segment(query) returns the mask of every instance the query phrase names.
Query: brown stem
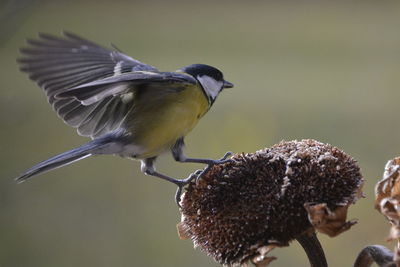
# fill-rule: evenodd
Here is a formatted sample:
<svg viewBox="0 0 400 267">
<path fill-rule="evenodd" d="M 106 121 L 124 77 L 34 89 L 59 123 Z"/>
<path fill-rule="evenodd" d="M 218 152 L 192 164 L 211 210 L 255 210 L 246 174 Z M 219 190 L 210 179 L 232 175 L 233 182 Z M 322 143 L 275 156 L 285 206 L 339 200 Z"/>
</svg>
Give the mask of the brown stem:
<svg viewBox="0 0 400 267">
<path fill-rule="evenodd" d="M 298 241 L 305 251 L 309 260 L 310 264 L 311 267 L 326 267 L 328 266 L 324 252 L 322 247 L 317 237 L 315 232 L 311 234 L 311 235 L 306 233 L 296 238 L 297 242 Z"/>
<path fill-rule="evenodd" d="M 369 267 L 375 262 L 378 266 L 383 267 L 396 267 L 396 265 L 393 261 L 393 252 L 391 251 L 387 248 L 383 246 L 379 245 L 373 245 L 365 247 L 359 254 L 353 266 L 356 267 Z"/>
</svg>

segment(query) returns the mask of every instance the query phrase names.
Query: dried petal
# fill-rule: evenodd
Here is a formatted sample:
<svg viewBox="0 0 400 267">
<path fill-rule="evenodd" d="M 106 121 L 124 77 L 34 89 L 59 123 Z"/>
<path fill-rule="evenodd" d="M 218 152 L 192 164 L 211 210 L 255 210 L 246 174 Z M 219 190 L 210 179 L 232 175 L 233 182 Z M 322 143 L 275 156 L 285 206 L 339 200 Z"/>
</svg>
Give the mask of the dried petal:
<svg viewBox="0 0 400 267">
<path fill-rule="evenodd" d="M 375 188 L 375 195 L 376 199 L 375 206 L 380 212 L 381 201 L 385 198 L 389 198 L 400 199 L 400 157 L 398 157 L 388 161 L 385 167 L 383 178 L 377 184 Z"/>
<path fill-rule="evenodd" d="M 375 208 L 385 216 L 390 222 L 392 226 L 390 232 L 388 239 L 389 241 L 394 240 L 399 240 L 400 236 L 400 156 L 391 160 L 389 160 L 386 165 L 382 180 L 378 182 L 375 188 L 375 195 L 376 199 L 375 204 Z"/>
<path fill-rule="evenodd" d="M 383 178 L 377 184 L 375 188 L 375 195 L 376 199 L 375 204 L 375 208 L 380 212 L 390 221 L 391 225 L 390 234 L 389 232 L 388 241 L 397 240 L 397 247 L 394 251 L 394 262 L 400 267 L 400 252 L 399 248 L 400 244 L 400 157 L 398 157 L 388 161 L 385 167 Z"/>
<path fill-rule="evenodd" d="M 304 206 L 308 213 L 309 220 L 316 230 L 329 236 L 332 237 L 336 236 L 343 232 L 348 230 L 352 226 L 358 222 L 355 220 L 346 222 L 347 215 L 347 211 L 349 204 L 342 206 L 336 207 L 333 211 L 329 209 L 326 203 L 315 204 L 305 203 Z"/>
<path fill-rule="evenodd" d="M 264 267 L 270 265 L 268 264 L 277 258 L 275 257 L 268 257 L 267 255 L 270 251 L 276 247 L 275 245 L 267 245 L 269 246 L 264 246 L 257 249 L 258 254 L 251 259 L 251 262 L 257 267 Z"/>
<path fill-rule="evenodd" d="M 181 222 L 180 221 L 177 225 L 177 230 L 179 238 L 182 240 L 190 239 L 191 235 L 189 233 L 189 228 L 188 230 L 187 225 Z"/>
</svg>

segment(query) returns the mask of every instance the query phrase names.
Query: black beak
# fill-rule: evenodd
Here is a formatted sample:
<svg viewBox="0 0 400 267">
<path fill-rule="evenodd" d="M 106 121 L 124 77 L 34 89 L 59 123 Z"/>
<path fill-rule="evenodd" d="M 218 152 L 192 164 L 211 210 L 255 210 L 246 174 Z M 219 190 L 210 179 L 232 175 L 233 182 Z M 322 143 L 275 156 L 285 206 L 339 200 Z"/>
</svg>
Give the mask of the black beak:
<svg viewBox="0 0 400 267">
<path fill-rule="evenodd" d="M 223 88 L 232 88 L 235 86 L 233 84 L 225 80 L 224 81 Z"/>
</svg>

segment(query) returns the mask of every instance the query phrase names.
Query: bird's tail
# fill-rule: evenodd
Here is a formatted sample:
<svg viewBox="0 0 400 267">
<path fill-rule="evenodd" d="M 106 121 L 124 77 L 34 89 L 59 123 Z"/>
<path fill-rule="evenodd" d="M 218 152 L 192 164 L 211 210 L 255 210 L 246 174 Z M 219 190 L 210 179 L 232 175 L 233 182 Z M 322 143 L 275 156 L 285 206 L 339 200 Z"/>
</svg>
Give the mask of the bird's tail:
<svg viewBox="0 0 400 267">
<path fill-rule="evenodd" d="M 19 184 L 37 175 L 47 172 L 51 170 L 56 169 L 93 155 L 98 154 L 97 151 L 101 150 L 106 144 L 102 142 L 98 142 L 95 140 L 81 146 L 63 153 L 41 162 L 27 170 L 27 171 L 15 179 Z"/>
</svg>

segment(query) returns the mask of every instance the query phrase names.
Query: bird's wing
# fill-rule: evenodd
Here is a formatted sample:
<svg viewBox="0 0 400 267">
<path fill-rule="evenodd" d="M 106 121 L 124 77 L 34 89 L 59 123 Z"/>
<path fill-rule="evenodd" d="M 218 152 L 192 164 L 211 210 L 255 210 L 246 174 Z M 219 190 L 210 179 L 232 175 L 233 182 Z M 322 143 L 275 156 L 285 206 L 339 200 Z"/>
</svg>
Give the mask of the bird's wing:
<svg viewBox="0 0 400 267">
<path fill-rule="evenodd" d="M 84 105 L 90 105 L 103 99 L 109 96 L 119 96 L 131 93 L 135 93 L 144 86 L 148 89 L 160 89 L 166 91 L 179 91 L 185 88 L 185 85 L 192 85 L 196 84 L 196 80 L 192 76 L 183 73 L 167 72 L 135 71 L 97 80 L 74 87 L 55 95 L 55 99 L 61 99 L 73 97 L 78 100 Z"/>
<path fill-rule="evenodd" d="M 127 114 L 134 104 L 134 93 L 153 84 L 177 83 L 183 88 L 185 84 L 192 84 L 197 82 L 191 76 L 183 74 L 159 72 L 156 68 L 136 60 L 118 51 L 110 50 L 70 33 L 64 33 L 64 38 L 57 37 L 49 34 L 40 34 L 38 39 L 28 41 L 29 46 L 21 49 L 23 57 L 18 60 L 22 70 L 44 90 L 50 103 L 61 118 L 69 125 L 78 129 L 79 134 L 85 136 L 96 137 L 117 129 L 122 125 Z"/>
<path fill-rule="evenodd" d="M 54 96 L 58 100 L 62 100 L 66 99 L 71 100 L 78 101 L 79 108 L 72 107 L 72 109 L 68 107 L 64 110 L 59 109 L 59 114 L 67 122 L 70 117 L 75 119 L 79 134 L 94 137 L 102 135 L 123 126 L 126 116 L 135 104 L 137 97 L 141 91 L 148 90 L 153 90 L 153 94 L 160 96 L 164 94 L 177 92 L 185 89 L 189 85 L 196 84 L 196 80 L 190 75 L 171 72 L 144 72 L 140 71 L 136 72 L 127 73 L 98 80 L 75 87 Z M 86 109 L 91 107 L 95 108 L 87 115 L 85 114 L 84 118 L 78 114 L 75 116 L 76 110 L 78 113 L 80 109 Z"/>
<path fill-rule="evenodd" d="M 122 73 L 134 71 L 157 71 L 157 69 L 134 59 L 120 52 L 104 48 L 96 44 L 71 33 L 64 32 L 64 38 L 62 38 L 47 34 L 39 34 L 39 39 L 27 39 L 28 47 L 22 48 L 21 52 L 24 57 L 17 60 L 20 64 L 21 70 L 28 73 L 30 78 L 36 82 L 40 87 L 44 89 L 49 99 L 50 104 L 54 104 L 55 100 L 54 95 L 62 92 L 70 88 L 99 79 Z"/>
</svg>

